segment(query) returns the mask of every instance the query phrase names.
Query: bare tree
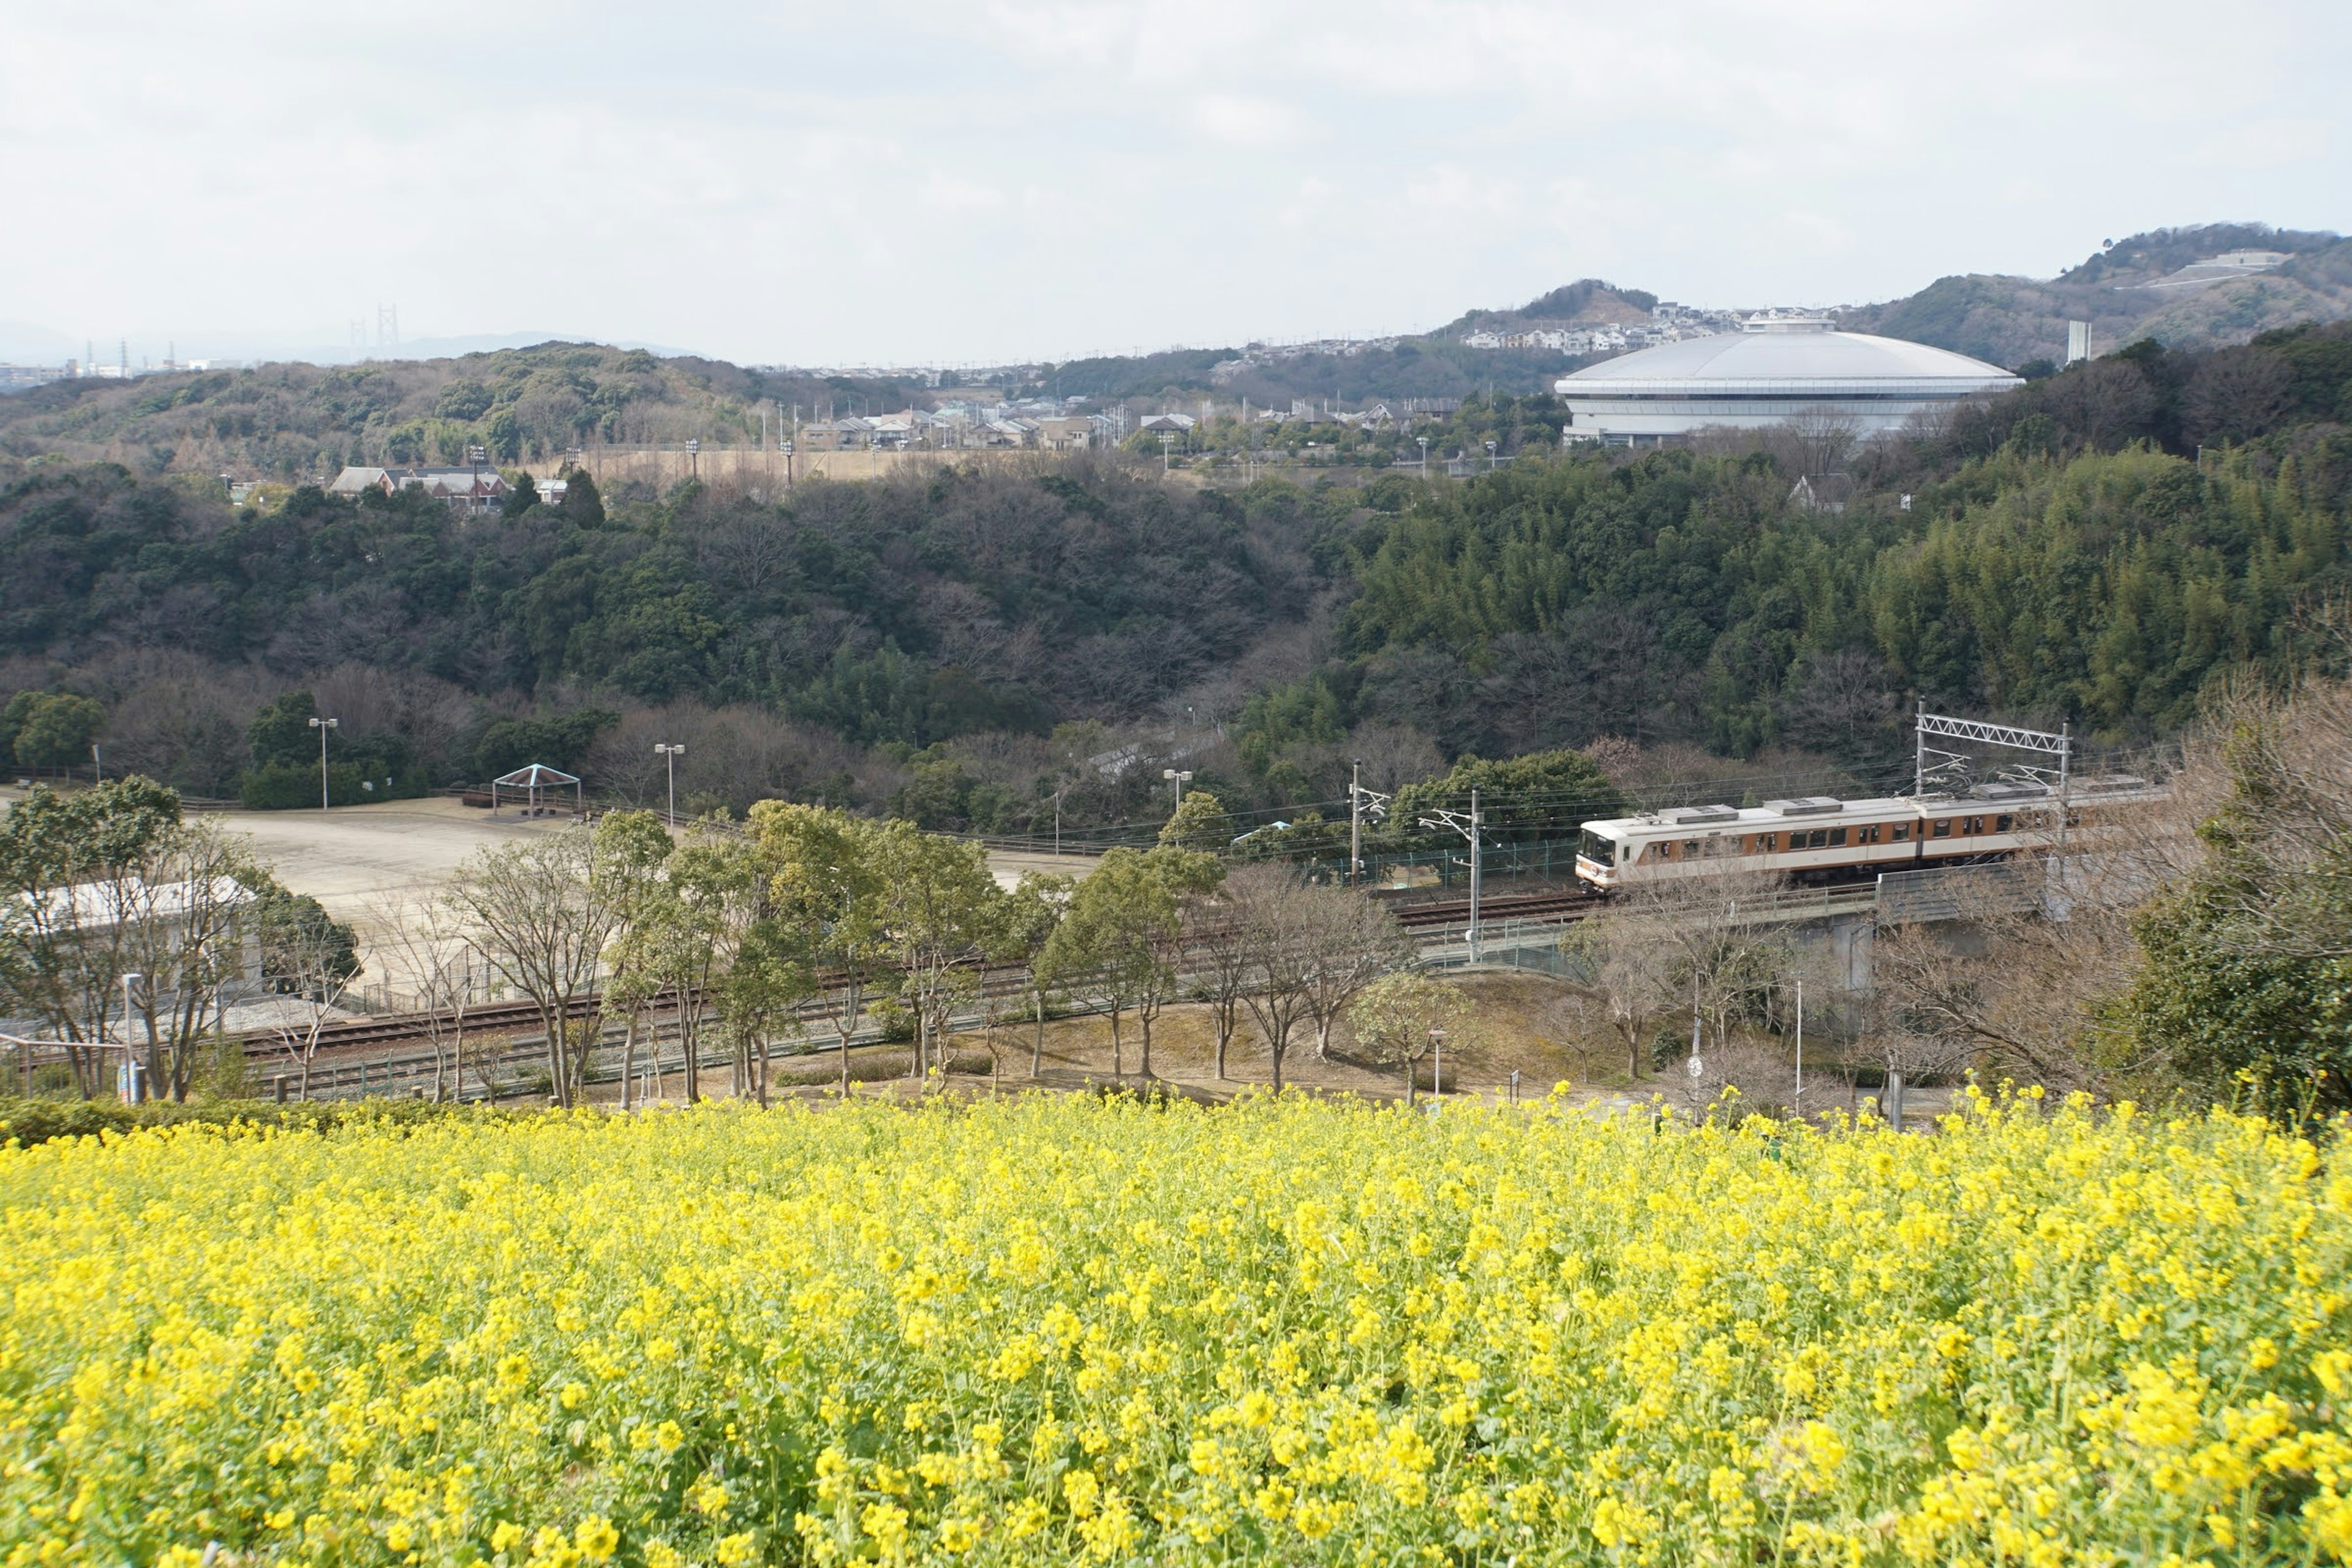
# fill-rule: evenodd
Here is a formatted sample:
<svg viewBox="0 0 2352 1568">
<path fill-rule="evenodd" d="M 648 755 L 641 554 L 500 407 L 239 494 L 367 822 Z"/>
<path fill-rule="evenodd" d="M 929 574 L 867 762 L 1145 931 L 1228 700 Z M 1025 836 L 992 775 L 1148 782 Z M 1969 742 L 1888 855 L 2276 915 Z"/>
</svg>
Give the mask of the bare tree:
<svg viewBox="0 0 2352 1568">
<path fill-rule="evenodd" d="M 1475 1014 L 1458 986 L 1424 974 L 1398 970 L 1373 982 L 1349 1005 L 1349 1018 L 1360 1046 L 1372 1061 L 1400 1064 L 1405 1072 L 1408 1105 L 1417 1102 L 1417 1065 L 1444 1042 L 1458 1050 L 1469 1045 Z M 1443 1094 L 1443 1084 L 1433 1080 L 1433 1093 Z"/>
<path fill-rule="evenodd" d="M 216 1012 L 226 985 L 239 977 L 247 948 L 255 942 L 253 885 L 268 880 L 242 836 L 230 836 L 209 821 L 185 821 L 153 843 L 123 877 L 104 883 L 115 901 L 125 959 L 144 979 L 131 997 L 142 1018 L 148 1046 L 147 1081 L 176 1100 L 186 1100 L 201 1045 L 215 1034 Z"/>
<path fill-rule="evenodd" d="M 1312 917 L 1299 907 L 1306 885 L 1286 868 L 1264 865 L 1236 868 L 1226 879 L 1227 904 L 1237 925 L 1245 932 L 1251 972 L 1242 997 L 1268 1050 L 1275 1091 L 1283 1089 L 1283 1065 L 1293 1034 L 1308 1016 L 1307 1003 L 1315 961 L 1306 931 Z"/>
<path fill-rule="evenodd" d="M 1332 886 L 1309 884 L 1300 887 L 1291 908 L 1305 951 L 1303 1005 L 1315 1029 L 1317 1059 L 1328 1060 L 1331 1035 L 1342 1014 L 1363 990 L 1383 975 L 1410 963 L 1415 950 L 1392 911 L 1354 891 Z"/>
<path fill-rule="evenodd" d="M 461 867 L 450 885 L 450 896 L 473 930 L 475 943 L 493 968 L 532 1004 L 543 1030 L 551 1091 L 558 1104 L 570 1108 L 578 1098 L 589 1049 L 597 1037 L 601 1018 L 593 1016 L 576 1029 L 567 1016 L 572 998 L 593 994 L 604 950 L 612 934 L 616 914 L 599 870 L 599 852 L 593 831 L 575 828 L 482 851 Z"/>
<path fill-rule="evenodd" d="M 445 898 L 436 895 L 413 906 L 390 897 L 378 901 L 368 922 L 374 931 L 378 971 L 387 976 L 395 964 L 413 988 L 418 1025 L 435 1055 L 433 1098 L 436 1103 L 463 1099 L 466 1071 L 465 1034 L 466 1011 L 471 1000 L 471 953 L 462 913 Z"/>
<path fill-rule="evenodd" d="M 1245 1005 L 1245 998 L 1255 973 L 1254 935 L 1234 897 L 1223 896 L 1196 903 L 1186 912 L 1185 942 L 1193 984 L 1192 995 L 1207 1006 L 1215 1033 L 1214 1072 L 1219 1082 L 1227 1079 L 1228 1054 Z"/>
<path fill-rule="evenodd" d="M 298 1073 L 299 1098 L 309 1099 L 312 1068 L 325 1026 L 362 971 L 352 951 L 350 929 L 333 923 L 315 900 L 276 891 L 263 898 L 260 913 L 265 980 L 293 1001 L 272 1026 L 280 1047 Z"/>
<path fill-rule="evenodd" d="M 1676 1001 L 1674 947 L 1662 929 L 1663 916 L 1648 903 L 1627 899 L 1565 928 L 1559 946 L 1570 965 L 1562 978 L 1586 1015 L 1596 1018 L 1624 1051 L 1628 1078 L 1638 1082 L 1643 1076 L 1650 1047 L 1666 1013 Z"/>
</svg>

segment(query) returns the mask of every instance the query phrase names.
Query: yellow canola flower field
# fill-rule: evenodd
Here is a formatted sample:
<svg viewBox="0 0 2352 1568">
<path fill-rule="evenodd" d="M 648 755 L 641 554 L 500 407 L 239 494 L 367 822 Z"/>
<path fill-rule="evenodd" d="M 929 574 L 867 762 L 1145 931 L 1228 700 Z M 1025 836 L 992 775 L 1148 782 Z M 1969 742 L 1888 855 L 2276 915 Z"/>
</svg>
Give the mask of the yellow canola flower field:
<svg viewBox="0 0 2352 1568">
<path fill-rule="evenodd" d="M 975 1104 L 445 1121 L 325 1134 L 183 1130 L 0 1152 L 0 1558 L 9 1565 L 230 1563 L 726 1565 L 774 1563 L 2298 1563 L 2352 1555 L 2352 1354 L 2346 1332 L 2352 1193 L 2341 1126 L 2315 1143 L 2223 1112 L 2174 1120 L 1975 1097 L 1933 1137 L 1598 1121 L 1562 1107 L 1422 1114 L 1288 1098 L 1215 1110 L 1037 1096 Z"/>
</svg>

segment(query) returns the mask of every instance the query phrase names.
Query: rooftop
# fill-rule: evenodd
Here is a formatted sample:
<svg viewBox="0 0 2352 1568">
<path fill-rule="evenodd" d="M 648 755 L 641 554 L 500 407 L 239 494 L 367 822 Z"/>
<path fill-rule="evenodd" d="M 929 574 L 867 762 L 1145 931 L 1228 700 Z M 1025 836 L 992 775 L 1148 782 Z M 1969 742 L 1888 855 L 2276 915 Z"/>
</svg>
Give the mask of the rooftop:
<svg viewBox="0 0 2352 1568">
<path fill-rule="evenodd" d="M 1780 318 L 1751 321 L 1743 332 L 1690 339 L 1629 353 L 1562 377 L 1556 390 L 1564 395 L 1826 392 L 1843 387 L 1875 393 L 1925 392 L 1946 395 L 2003 390 L 2022 384 L 2005 369 L 1956 353 L 1904 340 L 1835 331 L 1820 319 Z"/>
</svg>

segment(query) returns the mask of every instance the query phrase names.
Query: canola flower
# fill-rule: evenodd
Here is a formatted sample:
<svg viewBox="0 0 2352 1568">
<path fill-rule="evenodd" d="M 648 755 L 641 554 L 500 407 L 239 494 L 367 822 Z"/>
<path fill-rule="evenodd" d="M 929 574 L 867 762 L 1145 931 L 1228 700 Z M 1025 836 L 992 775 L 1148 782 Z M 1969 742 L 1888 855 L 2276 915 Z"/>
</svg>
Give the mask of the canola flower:
<svg viewBox="0 0 2352 1568">
<path fill-rule="evenodd" d="M 2352 1558 L 2352 1186 L 2341 1126 L 2311 1142 L 2222 1111 L 2170 1120 L 1973 1095 L 1937 1136 L 1595 1121 L 1561 1107 L 1423 1115 L 1286 1098 L 1217 1111 L 1040 1097 L 965 1105 L 570 1117 L 290 1134 L 185 1129 L 0 1152 L 0 1562 L 193 1565 L 210 1542 L 240 1563 L 489 1563 L 500 1568 L 882 1563 L 2294 1563 Z"/>
</svg>

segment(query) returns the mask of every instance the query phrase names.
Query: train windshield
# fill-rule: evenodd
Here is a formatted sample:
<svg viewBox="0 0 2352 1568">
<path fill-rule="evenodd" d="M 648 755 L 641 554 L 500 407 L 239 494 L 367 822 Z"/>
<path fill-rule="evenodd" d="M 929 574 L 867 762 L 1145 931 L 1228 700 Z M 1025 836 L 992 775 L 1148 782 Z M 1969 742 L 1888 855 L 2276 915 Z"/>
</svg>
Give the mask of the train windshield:
<svg viewBox="0 0 2352 1568">
<path fill-rule="evenodd" d="M 1616 853 L 1615 841 L 1586 827 L 1580 833 L 1579 853 L 1583 858 L 1603 866 L 1614 865 Z"/>
</svg>

